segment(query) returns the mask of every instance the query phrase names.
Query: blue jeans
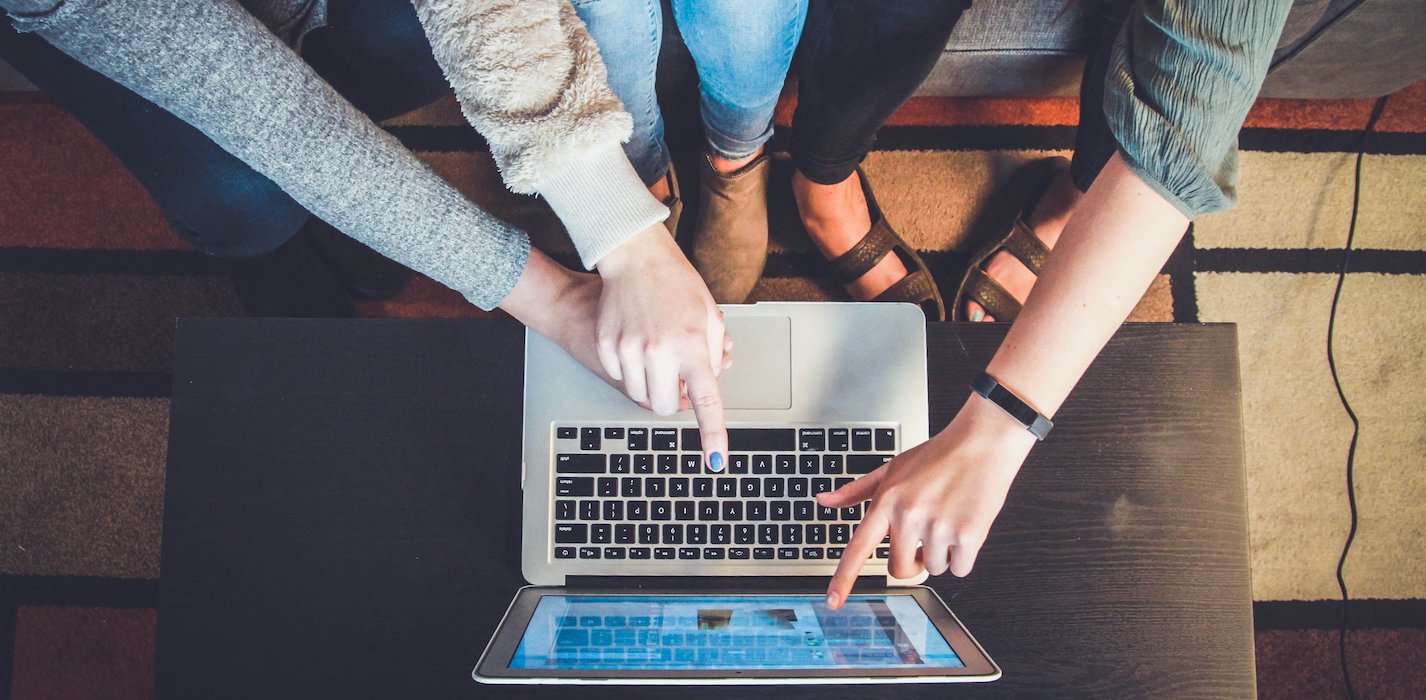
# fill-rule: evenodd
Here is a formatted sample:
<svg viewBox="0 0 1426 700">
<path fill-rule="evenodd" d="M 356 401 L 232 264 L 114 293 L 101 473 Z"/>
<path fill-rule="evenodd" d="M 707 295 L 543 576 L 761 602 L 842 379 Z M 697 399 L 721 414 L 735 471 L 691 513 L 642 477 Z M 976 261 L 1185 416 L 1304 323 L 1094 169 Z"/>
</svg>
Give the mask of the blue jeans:
<svg viewBox="0 0 1426 700">
<path fill-rule="evenodd" d="M 35 34 L 17 34 L 0 14 L 0 55 L 77 119 L 116 155 L 152 196 L 177 234 L 200 251 L 223 257 L 246 258 L 270 252 L 289 240 L 310 218 L 310 214 L 269 179 L 250 168 L 195 129 L 132 92 L 56 50 Z M 330 3 L 328 26 L 307 34 L 302 57 L 341 94 L 374 120 L 392 117 L 431 102 L 450 91 L 409 1 L 405 0 L 345 0 Z"/>
<path fill-rule="evenodd" d="M 672 0 L 675 20 L 697 68 L 700 86 L 700 109 L 710 152 L 733 161 L 751 155 L 772 136 L 774 111 L 806 18 L 807 0 Z M 624 149 L 646 185 L 663 178 L 671 160 L 664 139 L 664 123 L 656 100 L 655 79 L 663 22 L 659 0 L 572 0 L 576 10 L 596 42 L 608 70 L 610 86 L 634 120 L 633 136 Z"/>
</svg>

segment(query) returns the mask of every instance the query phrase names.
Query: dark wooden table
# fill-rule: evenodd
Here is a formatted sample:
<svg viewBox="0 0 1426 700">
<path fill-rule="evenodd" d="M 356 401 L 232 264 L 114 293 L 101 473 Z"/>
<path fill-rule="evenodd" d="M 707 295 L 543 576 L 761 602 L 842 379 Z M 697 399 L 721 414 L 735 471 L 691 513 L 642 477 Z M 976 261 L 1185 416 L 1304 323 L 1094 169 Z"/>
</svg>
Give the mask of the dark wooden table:
<svg viewBox="0 0 1426 700">
<path fill-rule="evenodd" d="M 179 324 L 171 419 L 160 594 L 157 688 L 159 698 L 371 697 L 664 698 L 669 688 L 481 687 L 469 672 L 519 585 L 522 329 L 489 321 L 323 321 L 186 319 Z M 1248 697 L 1256 692 L 1236 341 L 1233 326 L 1128 325 L 1116 336 L 1061 411 L 1054 436 L 1031 453 L 971 577 L 931 582 L 1004 668 L 1003 680 L 982 686 L 777 687 L 748 689 L 748 695 L 782 699 L 842 697 Z M 985 365 L 1005 331 L 1004 325 L 944 325 L 930 328 L 930 393 L 933 430 L 964 400 L 970 373 Z M 679 688 L 680 700 L 726 697 L 726 689 Z"/>
</svg>

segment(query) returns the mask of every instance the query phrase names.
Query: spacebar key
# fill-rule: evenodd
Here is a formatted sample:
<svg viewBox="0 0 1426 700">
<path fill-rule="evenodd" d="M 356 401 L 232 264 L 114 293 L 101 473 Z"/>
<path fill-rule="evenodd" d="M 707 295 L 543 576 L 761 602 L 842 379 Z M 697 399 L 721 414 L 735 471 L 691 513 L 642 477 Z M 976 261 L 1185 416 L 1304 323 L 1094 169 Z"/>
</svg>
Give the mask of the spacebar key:
<svg viewBox="0 0 1426 700">
<path fill-rule="evenodd" d="M 795 450 L 796 442 L 795 430 L 790 428 L 784 429 L 771 428 L 767 429 L 732 428 L 728 430 L 729 452 L 780 451 L 789 452 Z"/>
</svg>

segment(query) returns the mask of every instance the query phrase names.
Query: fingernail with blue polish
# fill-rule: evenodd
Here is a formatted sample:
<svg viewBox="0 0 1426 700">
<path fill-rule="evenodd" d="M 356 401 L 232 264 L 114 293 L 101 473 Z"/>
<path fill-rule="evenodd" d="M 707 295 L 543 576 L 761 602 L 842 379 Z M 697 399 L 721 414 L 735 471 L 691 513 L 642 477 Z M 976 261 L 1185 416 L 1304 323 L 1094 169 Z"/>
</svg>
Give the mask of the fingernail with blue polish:
<svg viewBox="0 0 1426 700">
<path fill-rule="evenodd" d="M 970 317 L 970 322 L 979 322 L 983 319 L 984 315 L 983 310 L 978 309 L 973 311 Z"/>
<path fill-rule="evenodd" d="M 713 472 L 719 472 L 723 471 L 724 465 L 724 458 L 721 452 L 713 452 L 710 457 L 709 462 L 709 469 Z"/>
</svg>

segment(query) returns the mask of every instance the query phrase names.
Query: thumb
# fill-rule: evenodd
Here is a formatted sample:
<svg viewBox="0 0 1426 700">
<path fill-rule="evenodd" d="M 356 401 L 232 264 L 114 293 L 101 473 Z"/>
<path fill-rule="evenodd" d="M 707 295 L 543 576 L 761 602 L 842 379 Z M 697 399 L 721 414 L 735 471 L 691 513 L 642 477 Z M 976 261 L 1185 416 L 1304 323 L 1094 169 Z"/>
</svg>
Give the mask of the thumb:
<svg viewBox="0 0 1426 700">
<path fill-rule="evenodd" d="M 837 508 L 847 507 L 870 499 L 877 489 L 885 474 L 885 466 L 855 480 L 834 491 L 821 493 L 816 496 L 816 500 L 820 505 Z"/>
</svg>

